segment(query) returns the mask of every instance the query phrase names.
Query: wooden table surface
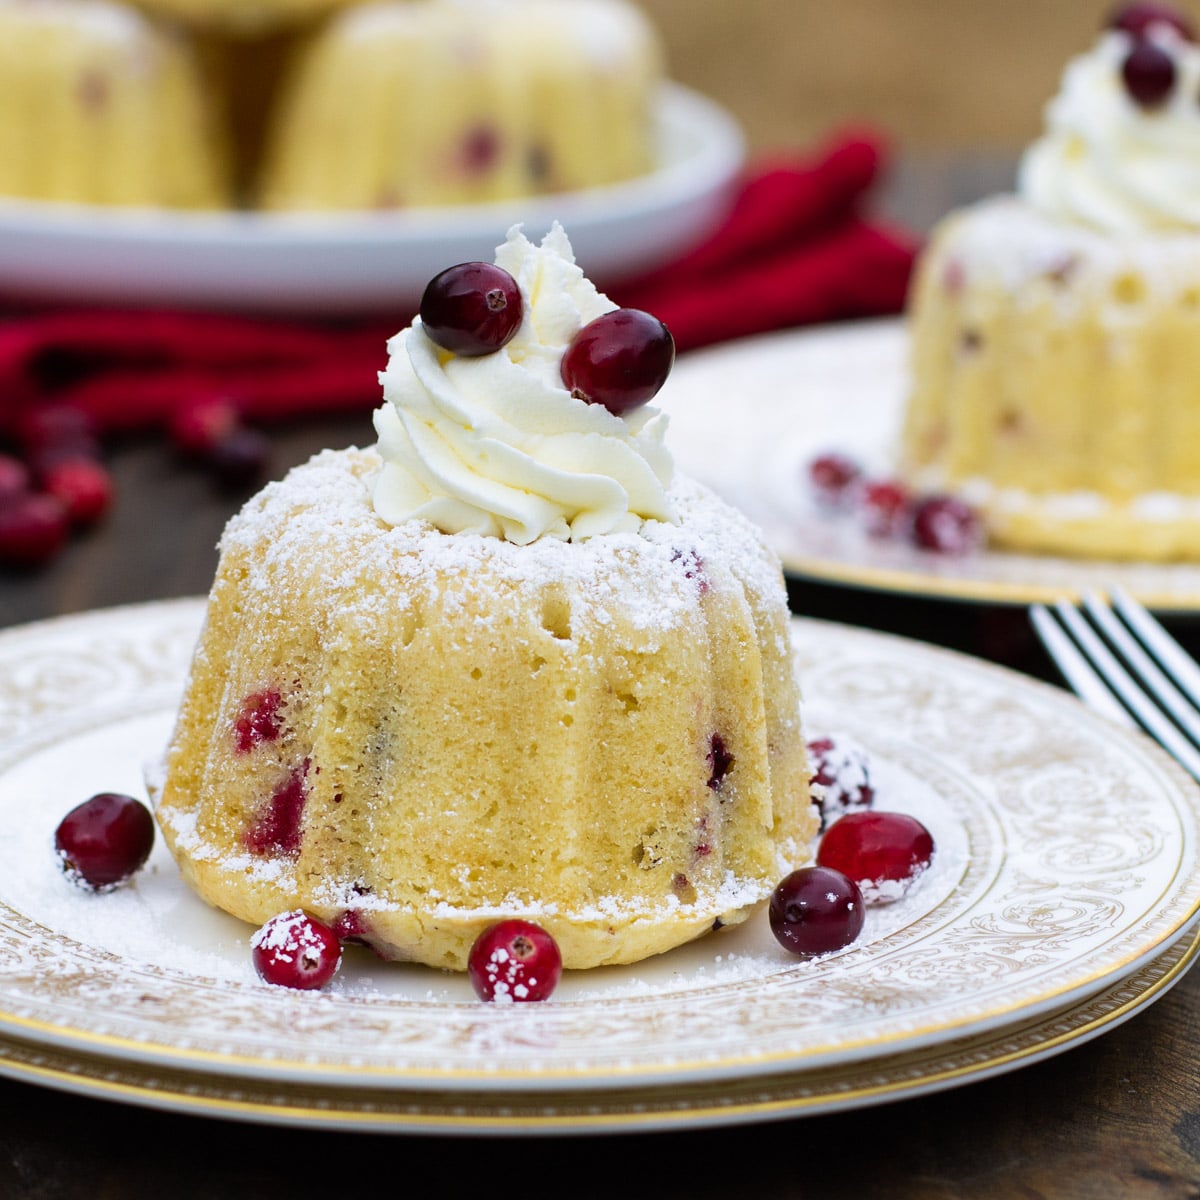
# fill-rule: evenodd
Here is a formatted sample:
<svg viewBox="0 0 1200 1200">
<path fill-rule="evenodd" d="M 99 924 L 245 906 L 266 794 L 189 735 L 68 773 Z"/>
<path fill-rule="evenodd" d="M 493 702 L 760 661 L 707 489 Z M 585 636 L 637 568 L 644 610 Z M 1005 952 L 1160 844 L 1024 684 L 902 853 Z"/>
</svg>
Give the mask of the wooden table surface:
<svg viewBox="0 0 1200 1200">
<path fill-rule="evenodd" d="M 1019 1070 L 930 1095 L 836 1114 L 667 1133 L 505 1138 L 364 1134 L 289 1129 L 210 1117 L 176 1115 L 136 1105 L 90 1099 L 23 1082 L 0 1080 L 0 1199 L 70 1198 L 140 1200 L 146 1197 L 358 1197 L 379 1189 L 411 1195 L 419 1180 L 438 1179 L 438 1194 L 723 1198 L 821 1197 L 826 1200 L 1079 1197 L 1200 1198 L 1200 972 L 1193 971 L 1150 1008 L 1094 1040 Z M 243 497 L 214 490 L 200 474 L 180 469 L 160 444 L 119 446 L 111 456 L 120 499 L 108 522 L 42 572 L 0 575 L 0 627 L 122 603 L 205 593 L 213 575 L 217 535 Z M 790 591 L 797 612 L 931 639 L 1052 680 L 1022 610 L 904 598 L 795 581 Z M 1004 167 L 959 161 L 948 166 L 902 162 L 885 198 L 894 215 L 921 229 L 952 204 L 1004 184 Z M 366 415 L 318 422 L 273 433 L 273 475 L 322 447 L 373 440 Z"/>
</svg>

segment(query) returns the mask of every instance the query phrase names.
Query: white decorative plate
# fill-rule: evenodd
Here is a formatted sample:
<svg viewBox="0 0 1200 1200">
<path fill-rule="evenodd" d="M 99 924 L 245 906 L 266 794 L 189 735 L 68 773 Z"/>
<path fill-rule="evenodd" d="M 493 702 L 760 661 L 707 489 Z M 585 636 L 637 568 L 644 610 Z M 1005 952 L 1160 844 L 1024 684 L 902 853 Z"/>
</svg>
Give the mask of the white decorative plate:
<svg viewBox="0 0 1200 1200">
<path fill-rule="evenodd" d="M 240 212 L 197 213 L 108 208 L 0 200 L 0 290 L 9 296 L 136 305 L 196 306 L 292 315 L 330 315 L 399 310 L 416 303 L 427 280 L 453 262 L 491 258 L 511 224 L 522 221 L 530 238 L 539 238 L 556 218 L 565 226 L 581 265 L 601 286 L 654 268 L 686 249 L 709 230 L 729 200 L 729 188 L 745 159 L 744 138 L 735 120 L 718 104 L 678 84 L 663 87 L 656 114 L 660 166 L 649 175 L 616 185 L 504 203 L 416 209 L 384 213 L 276 214 Z"/>
<path fill-rule="evenodd" d="M 679 468 L 710 485 L 760 525 L 790 574 L 815 580 L 944 598 L 1025 605 L 1119 584 L 1153 609 L 1200 613 L 1200 564 L 1115 563 L 987 551 L 957 559 L 865 537 L 849 519 L 834 518 L 814 507 L 807 485 L 806 466 L 817 453 L 844 450 L 884 474 L 894 465 L 906 390 L 907 335 L 903 320 L 893 318 L 815 327 L 745 339 L 682 355 L 655 403 L 671 414 L 669 441 Z"/>
<path fill-rule="evenodd" d="M 188 600 L 103 611 L 12 629 L 0 642 L 0 1036 L 86 1056 L 265 1082 L 468 1094 L 595 1091 L 728 1082 L 857 1064 L 995 1033 L 1078 1004 L 1147 966 L 1188 929 L 1200 907 L 1200 788 L 1149 739 L 1110 726 L 1065 692 L 963 656 L 867 631 L 797 619 L 793 632 L 809 734 L 832 732 L 859 742 L 871 756 L 879 806 L 910 810 L 931 827 L 939 853 L 917 890 L 894 906 L 872 910 L 858 943 L 813 963 L 794 959 L 775 944 L 763 911 L 747 923 L 636 966 L 568 973 L 547 1004 L 498 1006 L 476 1001 L 465 978 L 414 965 L 384 964 L 357 949 L 323 994 L 293 992 L 259 983 L 249 963 L 248 927 L 205 906 L 186 889 L 161 845 L 133 885 L 100 897 L 76 890 L 57 870 L 50 840 L 66 809 L 97 790 L 142 793 L 142 765 L 162 751 L 202 612 L 201 601 Z"/>
<path fill-rule="evenodd" d="M 0 1075 L 89 1096 L 167 1110 L 276 1125 L 393 1133 L 565 1135 L 657 1131 L 740 1124 L 864 1107 L 938 1091 L 999 1075 L 1080 1045 L 1116 1027 L 1162 997 L 1187 972 L 1200 952 L 1200 933 L 1188 933 L 1149 964 L 1092 997 L 1053 1015 L 910 1053 L 821 1069 L 644 1087 L 541 1092 L 408 1090 L 402 1087 L 351 1087 L 253 1079 L 111 1059 L 0 1037 Z"/>
</svg>

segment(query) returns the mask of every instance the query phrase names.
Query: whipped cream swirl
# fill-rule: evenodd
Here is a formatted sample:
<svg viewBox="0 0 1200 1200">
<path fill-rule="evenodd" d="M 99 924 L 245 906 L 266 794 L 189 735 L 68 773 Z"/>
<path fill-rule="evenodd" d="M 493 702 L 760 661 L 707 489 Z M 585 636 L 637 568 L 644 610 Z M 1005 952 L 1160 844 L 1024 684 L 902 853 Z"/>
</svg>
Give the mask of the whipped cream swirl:
<svg viewBox="0 0 1200 1200">
<path fill-rule="evenodd" d="M 1122 63 L 1135 42 L 1129 34 L 1114 29 L 1103 33 L 1091 51 L 1072 60 L 1066 68 L 1059 93 L 1047 104 L 1045 134 L 1027 149 L 1018 171 L 1018 190 L 1022 197 L 1047 215 L 1115 233 L 1200 229 L 1200 49 L 1167 26 L 1157 25 L 1147 34 L 1174 59 L 1177 80 L 1163 106 L 1144 110 L 1128 94 L 1121 76 Z"/>
<path fill-rule="evenodd" d="M 437 347 L 424 332 L 419 318 L 389 341 L 389 364 L 380 376 L 386 402 L 373 414 L 383 464 L 372 488 L 375 511 L 389 524 L 423 518 L 447 533 L 472 532 L 526 544 L 542 536 L 576 541 L 599 534 L 637 530 L 645 519 L 676 520 L 667 493 L 674 466 L 664 443 L 667 415 L 647 404 L 620 417 L 571 395 L 560 379 L 561 359 L 572 338 L 586 323 L 617 307 L 582 274 L 564 230 L 557 223 L 536 247 L 514 225 L 494 260 L 516 279 L 523 298 L 523 319 L 515 335 L 499 352 L 464 358 Z"/>
</svg>

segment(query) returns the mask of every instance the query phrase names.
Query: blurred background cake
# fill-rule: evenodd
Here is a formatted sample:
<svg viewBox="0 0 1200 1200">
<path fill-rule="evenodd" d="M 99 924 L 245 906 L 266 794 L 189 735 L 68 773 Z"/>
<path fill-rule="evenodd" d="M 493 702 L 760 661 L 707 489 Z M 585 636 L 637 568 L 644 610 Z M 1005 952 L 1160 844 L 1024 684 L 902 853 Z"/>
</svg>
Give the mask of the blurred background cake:
<svg viewBox="0 0 1200 1200">
<path fill-rule="evenodd" d="M 1046 113 L 1046 129 L 1022 157 L 1015 195 L 1000 195 L 953 213 L 937 226 L 918 267 L 910 309 L 912 382 L 903 438 L 906 470 L 922 486 L 957 490 L 983 511 L 992 539 L 1001 546 L 1082 556 L 1160 560 L 1200 558 L 1200 53 L 1188 20 L 1162 6 L 1133 5 L 1117 13 L 1089 51 L 1072 60 Z"/>
<path fill-rule="evenodd" d="M 98 0 L 0 0 L 0 194 L 39 200 L 111 205 L 214 209 L 229 204 L 232 198 L 225 114 L 194 45 L 176 29 L 153 22 L 134 9 Z"/>
<path fill-rule="evenodd" d="M 652 104 L 664 71 L 658 35 L 640 10 L 619 0 L 388 0 L 352 8 L 314 30 L 289 65 L 274 107 L 256 193 L 266 209 L 381 208 L 488 201 L 618 182 L 649 171 L 654 164 Z"/>
</svg>

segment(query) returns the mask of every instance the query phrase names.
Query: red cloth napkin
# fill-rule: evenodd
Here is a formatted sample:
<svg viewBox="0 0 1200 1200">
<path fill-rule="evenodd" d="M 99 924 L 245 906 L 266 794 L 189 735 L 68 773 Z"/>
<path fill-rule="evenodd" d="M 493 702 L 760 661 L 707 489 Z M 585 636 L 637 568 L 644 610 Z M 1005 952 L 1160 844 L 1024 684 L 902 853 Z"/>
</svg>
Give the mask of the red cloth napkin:
<svg viewBox="0 0 1200 1200">
<path fill-rule="evenodd" d="M 305 320 L 270 320 L 207 312 L 122 310 L 75 307 L 25 312 L 0 318 L 0 433 L 14 428 L 31 407 L 62 404 L 88 412 L 101 434 L 164 427 L 178 410 L 216 398 L 231 402 L 247 421 L 266 425 L 316 413 L 370 410 L 381 401 L 377 374 L 386 364 L 385 341 L 412 316 L 334 323 Z M 873 220 L 866 209 L 886 161 L 882 141 L 866 132 L 839 136 L 810 155 L 762 159 L 745 173 L 726 219 L 703 245 L 650 277 L 607 289 L 615 303 L 652 311 L 669 325 L 680 351 L 761 332 L 811 323 L 899 312 L 903 305 L 916 244 L 912 236 Z"/>
</svg>

